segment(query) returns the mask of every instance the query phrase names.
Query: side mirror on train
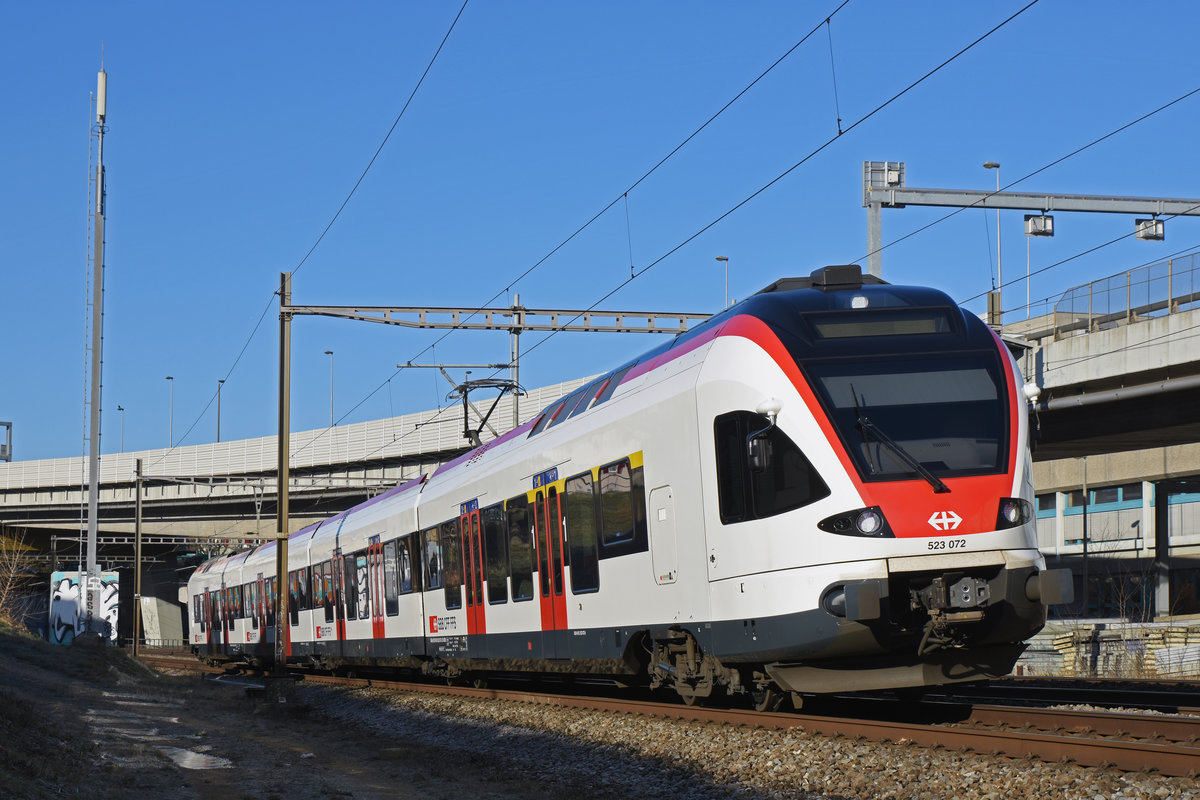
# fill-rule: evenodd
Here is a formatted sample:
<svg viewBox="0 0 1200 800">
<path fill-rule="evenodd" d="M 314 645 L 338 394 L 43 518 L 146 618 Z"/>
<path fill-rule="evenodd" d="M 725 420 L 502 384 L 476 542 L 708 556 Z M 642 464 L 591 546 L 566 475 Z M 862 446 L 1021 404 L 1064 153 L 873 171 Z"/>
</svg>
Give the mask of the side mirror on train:
<svg viewBox="0 0 1200 800">
<path fill-rule="evenodd" d="M 767 435 L 775 427 L 777 418 L 782 406 L 776 398 L 769 398 L 757 406 L 755 410 L 757 414 L 767 417 L 769 424 L 764 428 L 750 434 L 746 437 L 747 447 L 747 467 L 754 472 L 761 472 L 767 469 L 770 464 L 771 456 L 771 445 Z"/>
<path fill-rule="evenodd" d="M 747 445 L 747 467 L 754 472 L 761 472 L 766 470 L 770 463 L 771 449 L 770 444 L 764 432 L 760 432 L 748 438 Z"/>
</svg>

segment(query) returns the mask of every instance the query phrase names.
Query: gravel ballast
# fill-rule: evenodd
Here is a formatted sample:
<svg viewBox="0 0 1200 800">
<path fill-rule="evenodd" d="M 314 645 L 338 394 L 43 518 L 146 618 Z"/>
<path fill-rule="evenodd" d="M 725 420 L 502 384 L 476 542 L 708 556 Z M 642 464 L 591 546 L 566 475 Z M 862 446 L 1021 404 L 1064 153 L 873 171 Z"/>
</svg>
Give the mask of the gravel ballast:
<svg viewBox="0 0 1200 800">
<path fill-rule="evenodd" d="M 474 699 L 373 689 L 348 690 L 309 686 L 300 688 L 300 697 L 314 712 L 338 720 L 340 724 L 364 726 L 398 746 L 419 746 L 444 752 L 446 758 L 462 758 L 491 765 L 499 781 L 519 776 L 552 790 L 549 796 L 567 796 L 573 786 L 581 797 L 669 797 L 675 800 L 730 797 L 831 798 L 1022 800 L 1037 798 L 1078 798 L 1082 800 L 1200 798 L 1200 787 L 1193 778 L 1178 778 L 933 749 L 907 744 L 884 744 L 818 735 L 802 731 L 774 731 L 583 710 L 511 701 Z"/>
</svg>

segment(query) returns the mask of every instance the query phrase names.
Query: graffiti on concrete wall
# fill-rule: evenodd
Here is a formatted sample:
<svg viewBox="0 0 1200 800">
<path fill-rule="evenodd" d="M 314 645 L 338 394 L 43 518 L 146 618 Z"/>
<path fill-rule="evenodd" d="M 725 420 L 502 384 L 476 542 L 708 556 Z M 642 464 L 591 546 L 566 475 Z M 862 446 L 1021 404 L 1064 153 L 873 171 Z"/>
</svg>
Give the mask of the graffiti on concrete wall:
<svg viewBox="0 0 1200 800">
<path fill-rule="evenodd" d="M 52 644 L 69 644 L 86 629 L 87 614 L 86 605 L 86 573 L 74 572 L 53 572 L 51 579 L 48 639 Z M 117 633 L 119 588 L 118 572 L 103 572 L 100 577 L 99 607 L 96 613 L 96 620 L 111 643 L 116 643 Z"/>
</svg>

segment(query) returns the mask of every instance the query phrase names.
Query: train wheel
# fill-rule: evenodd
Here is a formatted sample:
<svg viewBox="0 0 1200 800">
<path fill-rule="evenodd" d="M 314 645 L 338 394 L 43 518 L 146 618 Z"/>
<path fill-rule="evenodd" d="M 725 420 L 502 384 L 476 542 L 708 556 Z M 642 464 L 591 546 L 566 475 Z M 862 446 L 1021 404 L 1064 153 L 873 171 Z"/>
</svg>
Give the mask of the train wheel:
<svg viewBox="0 0 1200 800">
<path fill-rule="evenodd" d="M 760 712 L 773 712 L 778 710 L 784 700 L 784 695 L 779 689 L 774 686 L 766 686 L 752 692 L 751 695 L 753 702 L 754 710 Z"/>
<path fill-rule="evenodd" d="M 487 688 L 488 682 L 486 676 L 476 675 L 471 678 L 470 682 L 472 687 L 476 689 L 483 689 Z"/>
</svg>

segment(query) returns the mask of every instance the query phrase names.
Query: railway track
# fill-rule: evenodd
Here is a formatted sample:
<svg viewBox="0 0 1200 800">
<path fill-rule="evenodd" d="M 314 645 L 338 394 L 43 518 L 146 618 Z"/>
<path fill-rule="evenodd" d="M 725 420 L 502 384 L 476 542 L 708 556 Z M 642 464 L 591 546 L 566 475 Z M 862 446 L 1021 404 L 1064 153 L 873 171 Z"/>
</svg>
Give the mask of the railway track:
<svg viewBox="0 0 1200 800">
<path fill-rule="evenodd" d="M 350 687 L 366 687 L 541 704 L 553 706 L 783 730 L 797 729 L 826 736 L 862 739 L 906 745 L 974 751 L 978 753 L 1017 758 L 1034 758 L 1048 762 L 1073 762 L 1083 766 L 1115 768 L 1127 772 L 1155 772 L 1168 776 L 1191 776 L 1200 773 L 1200 717 L 1161 714 L 1042 708 L 1031 706 L 949 703 L 907 704 L 873 716 L 903 716 L 905 707 L 916 720 L 863 718 L 861 710 L 856 718 L 806 713 L 758 712 L 734 708 L 702 707 L 619 698 L 544 693 L 521 689 L 474 688 L 361 677 L 303 674 L 304 682 Z M 187 669 L 221 673 L 226 669 L 204 665 L 192 659 L 145 654 L 142 661 L 159 669 Z"/>
<path fill-rule="evenodd" d="M 1043 678 L 1009 678 L 989 682 L 976 686 L 968 685 L 947 687 L 945 692 L 929 692 L 928 697 L 947 697 L 959 701 L 1003 703 L 1018 702 L 1024 705 L 1076 704 L 1112 708 L 1132 708 L 1158 711 L 1171 714 L 1190 714 L 1200 716 L 1200 681 L 1189 680 L 1144 682 L 1089 678 L 1051 680 Z"/>
</svg>

